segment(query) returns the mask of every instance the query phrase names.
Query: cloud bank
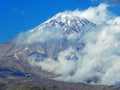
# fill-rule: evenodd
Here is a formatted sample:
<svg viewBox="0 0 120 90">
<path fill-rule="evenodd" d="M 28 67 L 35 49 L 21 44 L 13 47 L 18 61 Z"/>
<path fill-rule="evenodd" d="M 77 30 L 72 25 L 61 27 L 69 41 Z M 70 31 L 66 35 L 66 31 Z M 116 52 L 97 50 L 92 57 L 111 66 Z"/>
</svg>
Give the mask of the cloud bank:
<svg viewBox="0 0 120 90">
<path fill-rule="evenodd" d="M 120 85 L 120 37 L 120 16 L 115 15 L 107 9 L 108 5 L 104 4 L 101 4 L 97 7 L 91 7 L 86 10 L 82 11 L 77 10 L 73 11 L 65 11 L 65 13 L 69 13 L 72 15 L 77 15 L 77 16 L 85 18 L 91 21 L 92 21 L 98 25 L 98 27 L 92 30 L 89 30 L 91 28 L 86 27 L 85 30 L 88 30 L 82 37 L 76 34 L 72 34 L 68 35 L 67 39 L 69 40 L 73 39 L 73 41 L 76 40 L 80 39 L 80 40 L 85 42 L 85 47 L 81 50 L 76 50 L 78 49 L 71 47 L 73 46 L 68 47 L 66 50 L 62 51 L 58 54 L 57 60 L 54 59 L 49 57 L 45 58 L 45 60 L 38 62 L 35 61 L 34 58 L 31 58 L 31 64 L 40 67 L 44 70 L 61 76 L 58 77 L 53 79 L 71 82 L 82 82 L 94 84 L 116 85 Z M 52 27 L 53 32 L 51 32 L 48 27 L 47 31 L 43 32 L 42 30 L 40 31 L 36 29 L 36 33 L 31 31 L 26 33 L 23 33 L 22 36 L 23 36 L 28 40 L 25 42 L 29 43 L 38 41 L 43 42 L 47 42 L 50 40 L 57 40 L 63 38 L 62 33 L 57 31 L 56 33 Z M 51 38 L 49 37 L 52 36 Z"/>
</svg>

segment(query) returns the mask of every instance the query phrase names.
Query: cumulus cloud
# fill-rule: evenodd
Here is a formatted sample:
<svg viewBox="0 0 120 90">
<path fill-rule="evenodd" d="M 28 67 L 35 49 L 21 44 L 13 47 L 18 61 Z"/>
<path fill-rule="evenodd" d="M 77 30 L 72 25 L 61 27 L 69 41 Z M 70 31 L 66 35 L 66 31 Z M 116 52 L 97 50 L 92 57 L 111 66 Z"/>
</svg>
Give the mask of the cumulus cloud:
<svg viewBox="0 0 120 90">
<path fill-rule="evenodd" d="M 107 10 L 107 8 L 110 6 L 108 5 L 103 3 L 101 4 L 97 7 L 91 7 L 87 9 L 82 11 L 78 10 L 72 11 L 66 11 L 66 13 L 70 13 L 71 15 L 75 15 L 81 17 L 79 18 L 84 18 L 88 19 L 88 20 L 93 22 L 97 24 L 101 24 L 107 22 L 105 21 L 111 18 L 111 15 L 113 17 L 112 13 Z"/>
<path fill-rule="evenodd" d="M 30 60 L 31 65 L 40 67 L 44 70 L 61 76 L 55 78 L 53 79 L 59 80 L 75 82 L 83 82 L 95 84 L 95 83 L 100 84 L 114 85 L 118 85 L 120 82 L 120 68 L 119 70 L 120 64 L 120 27 L 119 29 L 120 23 L 120 16 L 117 16 L 113 14 L 107 9 L 108 5 L 104 4 L 101 4 L 97 7 L 91 7 L 86 10 L 81 11 L 77 10 L 73 11 L 65 11 L 65 13 L 69 13 L 72 15 L 76 15 L 80 17 L 81 18 L 85 18 L 96 23 L 99 26 L 94 29 L 92 29 L 89 27 L 84 28 L 85 31 L 83 35 L 80 36 L 80 35 L 76 33 L 72 33 L 70 34 L 66 37 L 68 41 L 75 41 L 79 39 L 80 40 L 84 42 L 85 42 L 85 46 L 83 49 L 79 50 L 71 46 L 66 49 L 67 50 L 62 51 L 58 54 L 57 59 L 47 57 L 43 60 L 38 62 L 36 62 L 34 57 L 30 58 L 29 62 Z M 56 40 L 63 39 L 63 34 L 60 29 L 51 27 L 47 28 L 40 28 L 41 26 L 34 31 L 30 31 L 26 33 L 22 33 L 20 36 L 20 40 L 17 40 L 23 42 L 25 38 L 27 43 L 38 42 L 45 43 L 43 42 L 48 42 L 52 40 Z"/>
</svg>

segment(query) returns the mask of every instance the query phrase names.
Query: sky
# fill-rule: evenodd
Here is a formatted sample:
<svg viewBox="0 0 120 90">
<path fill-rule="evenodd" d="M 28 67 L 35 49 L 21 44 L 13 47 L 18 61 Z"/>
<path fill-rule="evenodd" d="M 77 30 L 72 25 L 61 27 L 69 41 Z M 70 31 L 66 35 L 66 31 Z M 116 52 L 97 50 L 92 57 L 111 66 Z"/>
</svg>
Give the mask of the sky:
<svg viewBox="0 0 120 90">
<path fill-rule="evenodd" d="M 73 10 L 79 9 L 82 10 L 86 9 L 91 6 L 96 6 L 102 2 L 105 2 L 113 6 L 109 9 L 113 12 L 118 15 L 120 15 L 120 11 L 119 10 L 120 8 L 119 3 L 120 5 L 120 0 L 86 0 L 50 0 L 52 1 L 48 0 L 0 0 L 0 43 L 6 43 L 13 39 L 14 38 L 21 32 L 27 31 L 31 29 L 45 21 L 53 16 L 58 13 L 61 12 L 68 10 L 72 11 Z"/>
</svg>

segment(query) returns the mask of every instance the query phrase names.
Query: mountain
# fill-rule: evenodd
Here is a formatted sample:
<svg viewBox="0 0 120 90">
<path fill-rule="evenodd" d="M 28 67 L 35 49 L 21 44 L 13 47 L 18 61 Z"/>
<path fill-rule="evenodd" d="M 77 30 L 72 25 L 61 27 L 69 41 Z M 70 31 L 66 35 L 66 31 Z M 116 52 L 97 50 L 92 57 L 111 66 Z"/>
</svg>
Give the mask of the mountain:
<svg viewBox="0 0 120 90">
<path fill-rule="evenodd" d="M 86 44 L 86 42 L 84 39 L 86 35 L 90 32 L 95 30 L 98 25 L 84 18 L 82 18 L 76 15 L 72 15 L 68 13 L 64 12 L 63 13 L 59 13 L 48 20 L 39 25 L 31 30 L 28 31 L 20 34 L 14 39 L 8 43 L 0 45 L 0 77 L 1 77 L 0 81 L 4 80 L 7 82 L 32 82 L 36 81 L 41 82 L 45 80 L 47 82 L 57 82 L 53 80 L 50 80 L 58 77 L 58 78 L 62 76 L 71 76 L 75 75 L 76 71 L 75 67 L 67 68 L 65 67 L 68 66 L 73 62 L 77 63 L 79 56 L 83 57 L 85 52 L 81 52 L 84 48 Z M 98 78 L 97 76 L 93 76 L 95 77 L 90 77 L 85 81 L 86 83 L 93 82 L 97 82 Z M 62 58 L 65 63 L 61 62 Z M 58 69 L 58 67 L 60 68 L 62 69 Z M 87 90 L 89 89 L 84 89 Z M 93 90 L 95 89 L 90 89 Z"/>
</svg>

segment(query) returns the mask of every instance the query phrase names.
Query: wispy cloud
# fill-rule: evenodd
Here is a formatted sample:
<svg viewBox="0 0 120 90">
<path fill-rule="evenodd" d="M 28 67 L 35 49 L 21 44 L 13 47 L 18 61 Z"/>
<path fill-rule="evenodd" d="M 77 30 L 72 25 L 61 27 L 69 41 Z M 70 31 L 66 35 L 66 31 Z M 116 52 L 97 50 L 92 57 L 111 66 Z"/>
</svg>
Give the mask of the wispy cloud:
<svg viewBox="0 0 120 90">
<path fill-rule="evenodd" d="M 110 5 L 120 5 L 120 0 L 91 0 L 91 2 L 93 2 L 97 3 L 97 2 L 101 3 L 102 1 L 102 3 L 106 3 Z"/>
<path fill-rule="evenodd" d="M 23 10 L 18 9 L 20 8 L 15 7 L 13 9 L 12 7 L 12 12 L 20 15 L 24 15 L 25 13 L 25 11 Z"/>
<path fill-rule="evenodd" d="M 16 39 L 17 44 L 26 44 L 39 43 L 37 42 L 41 43 L 44 43 L 52 41 L 53 42 L 63 38 L 63 33 L 61 28 L 49 27 L 51 26 L 46 27 L 39 25 L 41 26 L 39 26 L 35 28 L 33 29 L 35 30 L 31 30 L 27 32 L 23 32 L 18 35 L 17 40 Z"/>
<path fill-rule="evenodd" d="M 105 0 L 105 2 L 109 3 L 107 4 L 115 5 L 119 5 L 120 4 L 120 0 Z"/>
</svg>

